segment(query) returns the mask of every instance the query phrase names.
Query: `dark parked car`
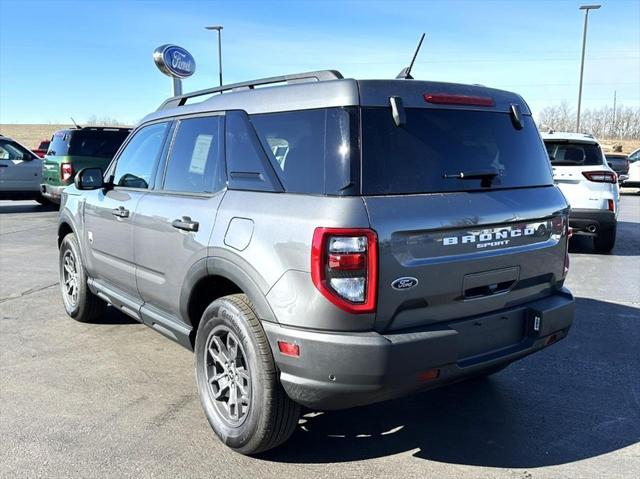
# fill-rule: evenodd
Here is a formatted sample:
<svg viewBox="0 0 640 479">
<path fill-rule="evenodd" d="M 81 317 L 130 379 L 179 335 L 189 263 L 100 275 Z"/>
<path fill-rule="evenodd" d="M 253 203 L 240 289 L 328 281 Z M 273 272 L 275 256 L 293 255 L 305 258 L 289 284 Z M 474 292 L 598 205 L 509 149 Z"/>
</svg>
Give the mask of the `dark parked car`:
<svg viewBox="0 0 640 479">
<path fill-rule="evenodd" d="M 627 155 L 622 153 L 606 153 L 605 155 L 608 166 L 614 170 L 618 176 L 618 179 L 621 181 L 625 179 L 623 177 L 628 175 L 629 165 L 629 159 Z"/>
<path fill-rule="evenodd" d="M 95 127 L 84 127 L 60 130 L 54 133 L 43 165 L 41 192 L 44 197 L 55 203 L 59 203 L 62 190 L 73 182 L 76 173 L 86 167 L 98 167 L 104 171 L 117 151 L 132 129 L 129 128 Z"/>
</svg>

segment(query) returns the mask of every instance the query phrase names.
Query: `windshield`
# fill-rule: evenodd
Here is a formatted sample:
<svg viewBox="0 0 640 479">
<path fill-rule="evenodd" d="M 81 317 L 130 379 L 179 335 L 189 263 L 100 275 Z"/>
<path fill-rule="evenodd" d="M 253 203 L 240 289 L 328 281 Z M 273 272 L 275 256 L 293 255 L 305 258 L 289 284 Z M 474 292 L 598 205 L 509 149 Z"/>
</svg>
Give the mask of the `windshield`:
<svg viewBox="0 0 640 479">
<path fill-rule="evenodd" d="M 573 143 L 566 141 L 546 141 L 545 144 L 547 151 L 551 160 L 551 164 L 555 166 L 585 166 L 602 165 L 603 161 L 602 153 L 599 146 L 592 143 Z"/>
<path fill-rule="evenodd" d="M 523 128 L 519 131 L 514 127 L 509 114 L 483 111 L 471 111 L 456 109 L 406 109 L 406 125 L 399 127 L 394 125 L 390 108 L 362 108 L 362 193 L 371 195 L 425 193 L 538 186 L 553 184 L 549 162 L 534 122 L 530 116 L 523 116 Z M 469 174 L 488 171 L 496 173 L 489 181 Z M 467 174 L 467 178 L 460 178 L 460 173 Z"/>
<path fill-rule="evenodd" d="M 73 133 L 69 145 L 68 155 L 79 156 L 105 157 L 110 158 L 114 156 L 120 146 L 126 138 L 129 132 L 125 130 L 80 130 Z"/>
<path fill-rule="evenodd" d="M 7 160 L 15 160 L 20 159 L 26 156 L 29 157 L 33 157 L 32 153 L 27 150 L 17 143 L 9 140 L 0 140 L 0 159 Z"/>
</svg>

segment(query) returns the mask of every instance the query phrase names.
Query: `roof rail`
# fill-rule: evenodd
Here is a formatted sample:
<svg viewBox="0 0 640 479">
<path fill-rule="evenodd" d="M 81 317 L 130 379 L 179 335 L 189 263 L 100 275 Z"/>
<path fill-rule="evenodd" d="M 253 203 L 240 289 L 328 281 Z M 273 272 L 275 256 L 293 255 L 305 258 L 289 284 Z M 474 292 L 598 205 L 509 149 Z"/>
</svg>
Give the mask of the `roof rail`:
<svg viewBox="0 0 640 479">
<path fill-rule="evenodd" d="M 254 80 L 205 89 L 192 92 L 172 97 L 163 102 L 157 111 L 185 105 L 188 99 L 232 90 L 233 91 L 248 89 L 253 89 L 257 86 L 261 86 L 282 83 L 296 83 L 308 81 L 324 81 L 342 79 L 343 77 L 341 73 L 335 70 L 323 70 L 317 71 L 292 74 Z"/>
</svg>

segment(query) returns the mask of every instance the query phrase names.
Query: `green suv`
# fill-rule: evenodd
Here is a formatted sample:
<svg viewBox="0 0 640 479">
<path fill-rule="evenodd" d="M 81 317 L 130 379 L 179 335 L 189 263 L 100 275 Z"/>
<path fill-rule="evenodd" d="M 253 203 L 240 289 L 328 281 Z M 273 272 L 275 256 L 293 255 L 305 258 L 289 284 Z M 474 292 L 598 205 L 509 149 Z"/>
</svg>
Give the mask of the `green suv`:
<svg viewBox="0 0 640 479">
<path fill-rule="evenodd" d="M 52 137 L 43 165 L 41 190 L 42 196 L 55 203 L 59 203 L 62 190 L 73 182 L 75 174 L 82 169 L 88 167 L 97 167 L 105 170 L 113 157 L 131 130 L 130 128 L 96 127 L 84 127 L 80 128 L 73 128 L 56 131 Z"/>
</svg>

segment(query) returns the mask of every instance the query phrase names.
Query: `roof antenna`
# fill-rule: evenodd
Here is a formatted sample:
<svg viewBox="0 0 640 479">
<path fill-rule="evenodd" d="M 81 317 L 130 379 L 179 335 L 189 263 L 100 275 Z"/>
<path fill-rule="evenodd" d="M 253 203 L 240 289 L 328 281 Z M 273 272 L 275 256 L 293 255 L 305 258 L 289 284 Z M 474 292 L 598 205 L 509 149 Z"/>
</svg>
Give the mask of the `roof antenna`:
<svg viewBox="0 0 640 479">
<path fill-rule="evenodd" d="M 410 75 L 411 71 L 425 36 L 425 33 L 422 33 L 421 37 L 413 57 L 409 66 L 402 69 L 395 79 L 415 79 Z"/>
<path fill-rule="evenodd" d="M 74 117 L 70 117 L 70 118 L 76 129 L 81 129 L 82 127 L 76 123 L 76 121 L 72 118 Z"/>
</svg>

